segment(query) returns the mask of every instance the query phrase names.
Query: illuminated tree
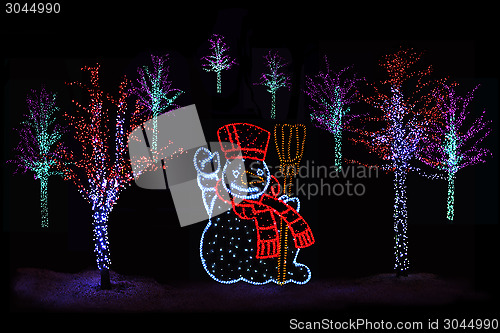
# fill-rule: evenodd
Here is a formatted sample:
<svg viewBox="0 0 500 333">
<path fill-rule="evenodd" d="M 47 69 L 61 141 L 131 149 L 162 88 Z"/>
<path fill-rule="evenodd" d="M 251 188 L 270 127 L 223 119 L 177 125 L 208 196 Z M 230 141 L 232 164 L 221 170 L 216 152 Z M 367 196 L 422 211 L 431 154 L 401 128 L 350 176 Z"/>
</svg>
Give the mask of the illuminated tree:
<svg viewBox="0 0 500 333">
<path fill-rule="evenodd" d="M 236 60 L 225 54 L 229 49 L 229 48 L 224 41 L 224 36 L 216 34 L 213 34 L 209 40 L 210 44 L 210 49 L 212 52 L 210 55 L 202 57 L 201 59 L 207 62 L 202 64 L 203 69 L 208 72 L 215 72 L 217 75 L 217 93 L 221 93 L 221 74 L 223 70 L 229 70 L 233 65 L 237 65 Z"/>
<path fill-rule="evenodd" d="M 48 180 L 51 175 L 62 175 L 62 168 L 65 162 L 64 147 L 60 141 L 63 131 L 62 127 L 56 123 L 56 119 L 55 114 L 59 112 L 59 108 L 56 104 L 56 94 L 47 92 L 43 86 L 39 92 L 33 89 L 27 97 L 27 102 L 29 110 L 29 114 L 25 115 L 18 132 L 20 136 L 20 141 L 18 145 L 15 149 L 18 153 L 13 160 L 8 162 L 17 164 L 16 174 L 20 169 L 23 174 L 29 170 L 34 173 L 34 178 L 40 180 L 41 223 L 41 227 L 45 228 L 49 226 L 48 213 Z"/>
<path fill-rule="evenodd" d="M 381 65 L 389 77 L 378 85 L 372 85 L 375 94 L 363 98 L 365 101 L 381 111 L 381 115 L 367 117 L 363 126 L 356 131 L 361 137 L 352 139 L 356 143 L 364 144 L 371 151 L 385 162 L 376 166 L 383 170 L 394 173 L 394 184 L 395 198 L 394 203 L 395 261 L 395 271 L 398 276 L 406 276 L 410 264 L 408 259 L 407 212 L 406 178 L 409 171 L 417 171 L 411 164 L 425 146 L 431 142 L 439 121 L 440 113 L 436 105 L 432 92 L 432 86 L 436 81 L 424 80 L 431 72 L 430 66 L 422 70 L 410 70 L 419 60 L 421 55 L 411 50 L 402 50 L 384 57 Z M 377 129 L 373 129 L 377 124 L 382 125 Z"/>
<path fill-rule="evenodd" d="M 271 94 L 271 118 L 275 120 L 276 94 L 277 90 L 284 87 L 290 90 L 291 86 L 290 75 L 282 70 L 289 64 L 280 56 L 277 51 L 270 50 L 267 55 L 264 56 L 268 70 L 268 73 L 263 73 L 260 77 L 261 81 L 253 85 L 262 85 L 267 87 L 267 91 Z"/>
<path fill-rule="evenodd" d="M 306 76 L 306 87 L 305 92 L 311 99 L 313 103 L 309 107 L 311 114 L 311 120 L 317 127 L 325 130 L 333 134 L 335 141 L 335 155 L 334 164 L 336 168 L 340 169 L 342 164 L 342 132 L 347 125 L 355 118 L 360 117 L 350 113 L 350 105 L 358 101 L 358 93 L 356 87 L 356 83 L 363 79 L 357 78 L 356 74 L 349 76 L 342 75 L 349 70 L 349 66 L 336 73 L 330 70 L 329 64 L 326 55 L 325 60 L 326 72 L 320 72 L 313 78 Z"/>
<path fill-rule="evenodd" d="M 474 93 L 478 87 L 477 86 L 469 93 L 464 97 L 458 96 L 453 85 L 444 84 L 435 91 L 435 95 L 438 101 L 438 105 L 442 112 L 443 124 L 438 129 L 437 136 L 438 140 L 435 140 L 424 147 L 419 158 L 425 163 L 434 167 L 438 170 L 446 172 L 446 178 L 448 181 L 447 204 L 447 216 L 448 220 L 453 221 L 454 217 L 454 198 L 456 173 L 462 168 L 480 163 L 484 163 L 487 156 L 491 156 L 491 152 L 486 148 L 478 146 L 490 133 L 492 129 L 487 126 L 492 122 L 485 119 L 485 111 L 473 121 L 471 125 L 467 126 L 467 117 L 470 113 L 467 108 L 474 97 Z"/>
<path fill-rule="evenodd" d="M 138 86 L 133 88 L 133 93 L 138 97 L 137 101 L 138 107 L 147 112 L 152 121 L 152 131 L 153 135 L 151 141 L 151 150 L 154 158 L 157 159 L 158 148 L 157 145 L 158 140 L 157 117 L 172 107 L 176 107 L 174 102 L 184 91 L 172 87 L 172 82 L 168 80 L 169 68 L 166 64 L 168 60 L 168 55 L 162 56 L 151 55 L 153 66 L 151 71 L 146 65 L 142 68 L 138 68 L 139 77 L 137 81 Z"/>
<path fill-rule="evenodd" d="M 83 197 L 92 206 L 94 250 L 101 275 L 101 289 L 110 289 L 109 269 L 111 264 L 108 237 L 108 218 L 123 189 L 131 183 L 133 176 L 128 154 L 127 139 L 131 131 L 141 123 L 138 110 L 131 114 L 127 114 L 127 104 L 126 100 L 129 94 L 128 81 L 125 77 L 121 82 L 117 100 L 101 89 L 99 81 L 99 64 L 94 67 L 85 67 L 81 69 L 90 73 L 90 82 L 86 84 L 78 82 L 68 83 L 79 87 L 88 92 L 89 97 L 85 106 L 73 100 L 77 108 L 75 114 L 66 114 L 75 138 L 81 147 L 81 158 L 73 157 L 74 162 L 70 164 L 66 171 L 65 177 L 74 183 Z M 110 117 L 114 113 L 116 122 L 111 124 Z"/>
</svg>

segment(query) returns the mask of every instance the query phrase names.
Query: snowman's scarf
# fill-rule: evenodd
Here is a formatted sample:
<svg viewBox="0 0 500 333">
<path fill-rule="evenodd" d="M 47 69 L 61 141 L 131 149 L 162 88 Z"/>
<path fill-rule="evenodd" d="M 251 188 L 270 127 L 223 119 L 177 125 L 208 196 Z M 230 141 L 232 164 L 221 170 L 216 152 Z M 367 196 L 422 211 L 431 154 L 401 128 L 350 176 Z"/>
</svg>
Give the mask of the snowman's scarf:
<svg viewBox="0 0 500 333">
<path fill-rule="evenodd" d="M 255 200 L 250 200 L 246 199 L 236 204 L 231 197 L 231 203 L 234 211 L 239 218 L 248 220 L 253 219 L 257 230 L 257 250 L 256 259 L 274 258 L 279 256 L 280 245 L 277 222 L 283 219 L 286 223 L 293 237 L 296 248 L 303 248 L 311 246 L 314 242 L 314 238 L 311 230 L 308 224 L 296 210 L 292 207 L 276 197 L 280 191 L 276 189 L 276 185 L 280 186 L 275 177 L 272 177 L 277 184 L 273 186 L 269 186 L 270 194 L 265 193 Z M 224 194 L 219 191 L 225 191 L 219 181 L 216 187 L 219 198 L 224 201 L 230 203 L 223 198 L 227 197 L 227 193 Z"/>
</svg>

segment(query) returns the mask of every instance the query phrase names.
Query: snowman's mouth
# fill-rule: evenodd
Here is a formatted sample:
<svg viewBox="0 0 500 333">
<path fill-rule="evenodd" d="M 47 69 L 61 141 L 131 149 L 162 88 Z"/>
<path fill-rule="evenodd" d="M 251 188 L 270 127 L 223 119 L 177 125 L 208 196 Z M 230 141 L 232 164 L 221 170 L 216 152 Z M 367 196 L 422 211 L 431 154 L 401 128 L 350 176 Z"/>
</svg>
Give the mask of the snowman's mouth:
<svg viewBox="0 0 500 333">
<path fill-rule="evenodd" d="M 248 193 L 254 193 L 260 191 L 259 188 L 255 187 L 247 187 L 249 188 L 239 186 L 235 184 L 231 183 L 230 185 L 231 189 L 233 189 L 241 192 Z"/>
</svg>

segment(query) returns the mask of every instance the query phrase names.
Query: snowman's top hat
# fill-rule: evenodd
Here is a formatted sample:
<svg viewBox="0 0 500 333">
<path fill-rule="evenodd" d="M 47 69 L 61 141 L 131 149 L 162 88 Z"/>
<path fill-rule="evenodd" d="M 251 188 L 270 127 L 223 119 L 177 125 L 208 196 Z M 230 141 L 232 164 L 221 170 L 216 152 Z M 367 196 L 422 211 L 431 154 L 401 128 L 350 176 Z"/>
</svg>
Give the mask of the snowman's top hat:
<svg viewBox="0 0 500 333">
<path fill-rule="evenodd" d="M 228 124 L 220 128 L 217 132 L 218 138 L 221 145 L 221 149 L 225 153 L 226 159 L 244 158 L 245 159 L 264 160 L 265 158 L 270 137 L 270 132 L 262 128 L 252 124 L 246 123 L 235 123 L 231 124 Z"/>
</svg>

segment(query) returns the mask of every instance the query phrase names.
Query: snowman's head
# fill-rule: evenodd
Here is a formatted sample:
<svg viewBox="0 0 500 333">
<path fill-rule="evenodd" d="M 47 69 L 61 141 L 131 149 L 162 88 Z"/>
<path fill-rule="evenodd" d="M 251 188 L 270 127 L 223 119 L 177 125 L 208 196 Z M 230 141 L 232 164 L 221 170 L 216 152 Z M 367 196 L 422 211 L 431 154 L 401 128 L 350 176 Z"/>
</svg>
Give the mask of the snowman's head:
<svg viewBox="0 0 500 333">
<path fill-rule="evenodd" d="M 225 189 L 233 196 L 244 199 L 255 199 L 262 195 L 268 188 L 270 181 L 270 173 L 266 163 L 264 161 L 260 160 L 238 158 L 236 159 L 228 159 L 224 167 L 222 175 L 224 176 L 223 182 Z"/>
</svg>

